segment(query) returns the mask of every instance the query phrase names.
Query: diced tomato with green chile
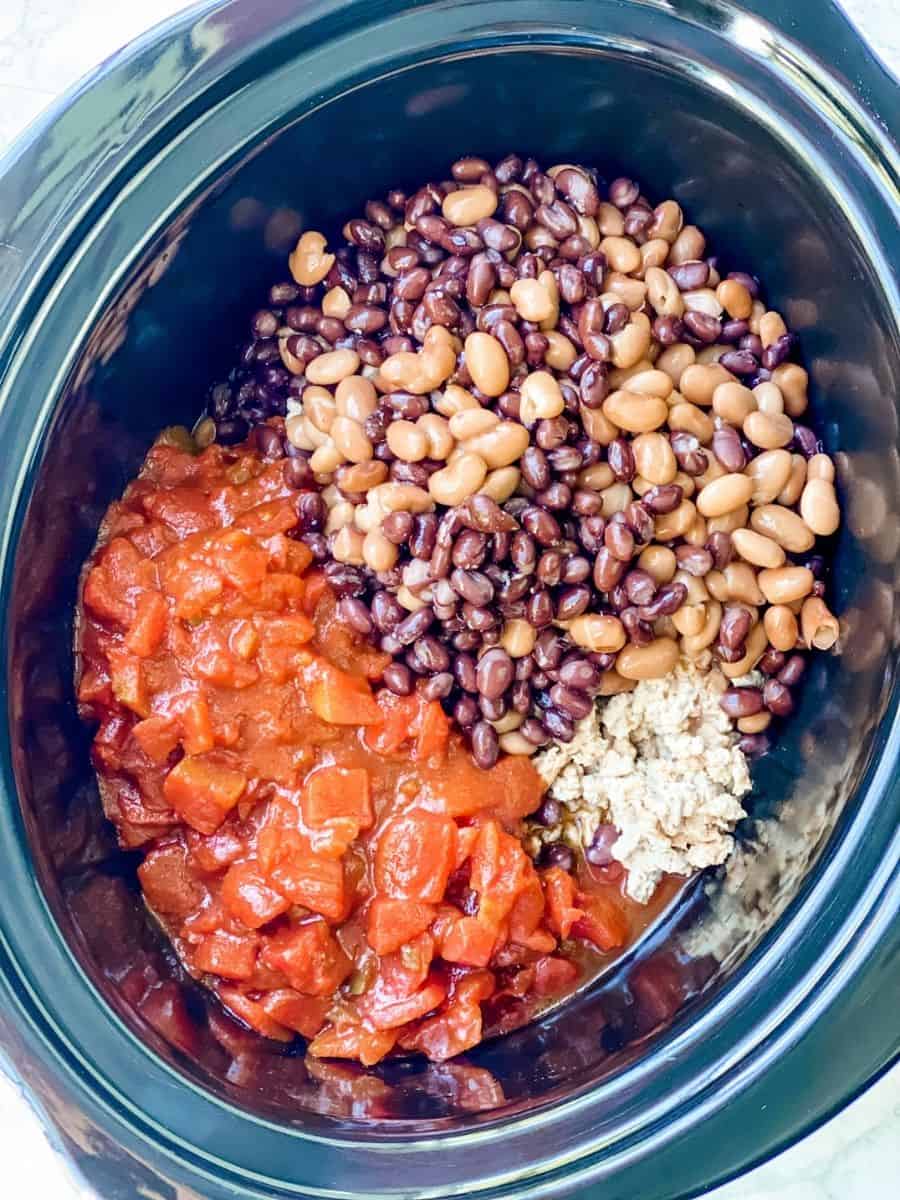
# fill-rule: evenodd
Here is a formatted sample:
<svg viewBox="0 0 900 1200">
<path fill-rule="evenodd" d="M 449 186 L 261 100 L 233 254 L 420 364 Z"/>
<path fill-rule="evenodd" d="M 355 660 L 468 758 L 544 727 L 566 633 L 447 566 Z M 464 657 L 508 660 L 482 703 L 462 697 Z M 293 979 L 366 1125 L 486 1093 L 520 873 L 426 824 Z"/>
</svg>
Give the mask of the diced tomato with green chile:
<svg viewBox="0 0 900 1200">
<path fill-rule="evenodd" d="M 571 957 L 572 937 L 607 951 L 624 944 L 630 929 L 622 896 L 556 869 L 537 870 L 521 846 L 521 822 L 540 802 L 542 782 L 528 759 L 506 757 L 489 771 L 479 770 L 439 704 L 377 687 L 388 658 L 340 622 L 327 580 L 305 546 L 293 539 L 299 495 L 284 483 L 282 462 L 263 462 L 247 447 L 211 446 L 197 456 L 158 443 L 122 500 L 111 507 L 84 582 L 78 645 L 81 711 L 99 724 L 94 753 L 104 805 L 124 844 L 143 849 L 139 876 L 146 898 L 188 966 L 242 1023 L 268 1039 L 308 1038 L 311 1058 L 351 1058 L 369 1066 L 397 1048 L 441 1061 L 471 1049 L 482 1037 L 482 1004 L 508 995 L 518 1003 L 542 1003 L 576 984 L 585 951 Z M 144 1000 L 148 1020 L 185 1040 L 172 998 L 159 987 Z"/>
</svg>

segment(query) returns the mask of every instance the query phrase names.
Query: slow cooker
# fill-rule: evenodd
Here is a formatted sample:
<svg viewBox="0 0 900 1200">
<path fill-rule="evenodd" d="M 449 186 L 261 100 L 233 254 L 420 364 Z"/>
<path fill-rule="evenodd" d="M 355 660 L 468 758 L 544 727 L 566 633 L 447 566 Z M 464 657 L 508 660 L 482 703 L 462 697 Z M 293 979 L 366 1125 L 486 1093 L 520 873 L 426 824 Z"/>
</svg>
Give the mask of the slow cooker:
<svg viewBox="0 0 900 1200">
<path fill-rule="evenodd" d="M 900 279 L 900 159 L 887 124 L 897 111 L 897 89 L 832 3 L 709 0 L 423 0 L 228 0 L 194 7 L 105 64 L 33 127 L 0 166 L 0 417 L 5 688 L 0 813 L 5 859 L 0 888 L 0 1031 L 6 1063 L 25 1080 L 46 1121 L 100 1195 L 229 1198 L 597 1195 L 662 1200 L 694 1194 L 773 1154 L 834 1112 L 890 1065 L 900 1050 L 900 873 L 897 564 L 900 553 Z M 466 1055 L 467 1073 L 410 1059 L 314 1080 L 299 1053 L 277 1053 L 217 1011 L 179 975 L 138 904 L 132 858 L 118 851 L 101 817 L 72 693 L 71 627 L 78 572 L 107 503 L 121 492 L 160 426 L 191 419 L 301 228 L 331 228 L 386 186 L 441 174 L 459 153 L 498 156 L 510 149 L 636 175 L 679 202 L 735 259 L 759 264 L 774 300 L 800 334 L 822 439 L 837 459 L 846 522 L 837 549 L 833 600 L 842 622 L 840 653 L 816 659 L 791 729 L 754 769 L 754 804 L 726 870 L 695 880 L 676 906 L 593 986 L 533 1024 Z M 156 1013 L 138 1012 L 131 984 L 137 956 L 168 979 Z M 366 1097 L 390 1095 L 375 1117 Z M 479 1102 L 466 1100 L 471 1079 L 480 1081 Z"/>
</svg>

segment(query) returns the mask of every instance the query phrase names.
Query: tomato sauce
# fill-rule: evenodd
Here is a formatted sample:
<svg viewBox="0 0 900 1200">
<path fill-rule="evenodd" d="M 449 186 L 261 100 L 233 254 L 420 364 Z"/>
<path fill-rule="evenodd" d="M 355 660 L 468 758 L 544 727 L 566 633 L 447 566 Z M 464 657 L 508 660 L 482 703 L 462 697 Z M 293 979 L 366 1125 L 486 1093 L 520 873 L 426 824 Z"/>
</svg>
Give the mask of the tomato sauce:
<svg viewBox="0 0 900 1200">
<path fill-rule="evenodd" d="M 267 463 L 248 447 L 211 446 L 197 456 L 158 442 L 121 501 L 111 505 L 84 576 L 77 634 L 79 704 L 84 718 L 99 723 L 92 751 L 104 808 L 124 846 L 141 851 L 140 881 L 146 901 L 186 966 L 238 1019 L 267 1038 L 289 1042 L 299 1032 L 313 1057 L 345 1057 L 371 1065 L 393 1050 L 418 1051 L 439 1062 L 476 1045 L 508 997 L 521 1018 L 577 985 L 592 961 L 627 944 L 641 923 L 613 880 L 536 868 L 521 846 L 521 822 L 539 803 L 543 783 L 528 759 L 506 757 L 488 772 L 478 768 L 437 702 L 397 696 L 376 686 L 389 659 L 336 620 L 334 598 L 305 545 L 293 539 L 299 494 L 285 485 L 282 461 Z"/>
</svg>

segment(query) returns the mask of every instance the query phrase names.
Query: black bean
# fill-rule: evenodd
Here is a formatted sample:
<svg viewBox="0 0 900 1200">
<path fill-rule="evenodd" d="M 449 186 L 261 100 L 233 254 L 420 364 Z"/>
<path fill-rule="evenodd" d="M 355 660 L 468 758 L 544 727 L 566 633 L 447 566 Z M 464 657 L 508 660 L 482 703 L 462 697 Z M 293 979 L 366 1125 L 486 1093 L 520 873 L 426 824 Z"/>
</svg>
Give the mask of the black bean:
<svg viewBox="0 0 900 1200">
<path fill-rule="evenodd" d="M 453 715 L 454 719 L 460 727 L 465 728 L 472 726 L 479 717 L 480 713 L 476 702 L 473 697 L 467 695 L 459 698 L 456 702 L 453 709 Z"/>
<path fill-rule="evenodd" d="M 554 706 L 576 720 L 582 719 L 592 711 L 593 703 L 589 696 L 580 690 L 557 683 L 550 690 L 550 698 Z"/>
<path fill-rule="evenodd" d="M 623 579 L 623 585 L 629 601 L 634 605 L 646 605 L 651 603 L 656 593 L 657 585 L 653 577 L 646 571 L 639 567 L 631 569 Z"/>
<path fill-rule="evenodd" d="M 563 587 L 557 595 L 556 608 L 556 619 L 560 621 L 565 620 L 570 620 L 586 612 L 591 603 L 591 590 L 585 583 Z"/>
<path fill-rule="evenodd" d="M 768 678 L 763 688 L 762 698 L 766 708 L 776 716 L 781 717 L 788 717 L 794 709 L 794 703 L 790 690 L 780 679 Z"/>
<path fill-rule="evenodd" d="M 548 867 L 556 867 L 568 872 L 574 871 L 575 857 L 573 850 L 562 842 L 555 842 L 544 847 L 541 857 L 541 864 Z"/>
<path fill-rule="evenodd" d="M 409 695 L 413 689 L 413 677 L 408 667 L 398 662 L 393 662 L 384 669 L 383 680 L 386 687 L 395 694 L 403 696 Z"/>
<path fill-rule="evenodd" d="M 430 606 L 424 606 L 406 617 L 394 628 L 393 633 L 402 644 L 409 645 L 413 643 L 425 633 L 434 621 L 434 613 Z"/>
<path fill-rule="evenodd" d="M 566 743 L 572 741 L 575 732 L 573 720 L 570 716 L 554 708 L 549 708 L 544 713 L 542 719 L 543 725 L 551 737 Z"/>
<path fill-rule="evenodd" d="M 576 654 L 566 658 L 559 669 L 559 682 L 567 687 L 576 689 L 582 692 L 592 692 L 600 685 L 601 672 L 587 659 Z"/>
<path fill-rule="evenodd" d="M 686 544 L 677 547 L 675 553 L 679 568 L 696 577 L 701 577 L 705 575 L 713 568 L 714 562 L 711 552 L 703 547 Z"/>
<path fill-rule="evenodd" d="M 806 668 L 806 661 L 800 654 L 794 654 L 787 661 L 778 673 L 777 677 L 779 682 L 789 687 L 796 686 L 802 677 Z"/>
<path fill-rule="evenodd" d="M 761 711 L 763 707 L 763 695 L 759 688 L 746 686 L 742 687 L 729 687 L 719 699 L 720 708 L 733 720 L 754 715 Z"/>
<path fill-rule="evenodd" d="M 742 649 L 750 630 L 751 624 L 751 618 L 748 610 L 738 606 L 726 605 L 722 617 L 718 636 L 722 645 L 729 650 L 735 650 Z"/>
<path fill-rule="evenodd" d="M 533 592 L 526 602 L 525 618 L 535 629 L 542 629 L 551 624 L 554 618 L 554 610 L 552 598 L 547 590 L 541 589 Z"/>
<path fill-rule="evenodd" d="M 480 720 L 474 724 L 471 734 L 471 744 L 473 757 L 477 765 L 483 769 L 489 769 L 496 764 L 499 754 L 499 740 L 496 731 L 488 721 Z"/>
<path fill-rule="evenodd" d="M 542 670 L 553 670 L 557 668 L 562 660 L 564 649 L 563 639 L 555 632 L 550 630 L 545 630 L 537 636 L 533 652 L 535 664 Z"/>
<path fill-rule="evenodd" d="M 683 495 L 683 489 L 678 483 L 652 486 L 641 498 L 642 505 L 656 515 L 668 514 L 678 508 L 682 501 Z"/>
<path fill-rule="evenodd" d="M 731 562 L 733 555 L 733 548 L 730 534 L 723 531 L 716 531 L 708 536 L 706 547 L 712 556 L 714 565 L 717 570 L 722 571 Z"/>
<path fill-rule="evenodd" d="M 491 603 L 494 597 L 494 587 L 489 577 L 482 572 L 475 570 L 468 571 L 457 568 L 450 574 L 450 582 L 454 589 L 465 601 L 476 607 L 482 607 Z"/>
<path fill-rule="evenodd" d="M 531 506 L 522 513 L 522 524 L 526 530 L 540 545 L 549 547 L 558 541 L 561 535 L 559 524 L 550 513 L 536 506 Z"/>
<path fill-rule="evenodd" d="M 358 632 L 364 635 L 370 634 L 374 628 L 374 623 L 368 608 L 363 601 L 356 597 L 346 596 L 339 601 L 337 611 L 340 618 Z"/>
<path fill-rule="evenodd" d="M 671 582 L 661 586 L 652 601 L 648 605 L 639 606 L 639 612 L 643 620 L 653 621 L 662 616 L 670 616 L 683 605 L 687 595 L 687 586 L 680 582 Z"/>
<path fill-rule="evenodd" d="M 759 757 L 767 753 L 770 748 L 770 739 L 764 734 L 745 734 L 740 737 L 737 744 L 738 749 L 747 756 L 752 758 Z"/>
</svg>

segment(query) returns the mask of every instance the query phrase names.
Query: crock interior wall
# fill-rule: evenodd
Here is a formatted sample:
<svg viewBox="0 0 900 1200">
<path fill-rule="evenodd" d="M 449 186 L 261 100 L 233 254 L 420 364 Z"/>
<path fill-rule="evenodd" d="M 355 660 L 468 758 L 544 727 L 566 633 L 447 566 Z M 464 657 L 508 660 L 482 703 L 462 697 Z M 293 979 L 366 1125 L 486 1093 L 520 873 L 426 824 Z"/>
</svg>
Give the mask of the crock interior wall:
<svg viewBox="0 0 900 1200">
<path fill-rule="evenodd" d="M 121 1012 L 129 1006 L 100 972 L 119 951 L 92 936 L 93 958 L 71 926 L 67 902 L 87 881 L 111 872 L 132 880 L 135 861 L 115 851 L 96 814 L 85 735 L 73 713 L 69 646 L 77 574 L 107 503 L 120 493 L 161 425 L 195 420 L 208 386 L 228 373 L 251 311 L 263 304 L 269 284 L 286 276 L 286 253 L 299 228 L 322 228 L 337 234 L 344 220 L 389 187 L 444 177 L 453 158 L 467 152 L 495 159 L 511 149 L 552 161 L 594 162 L 607 179 L 621 173 L 639 176 L 652 200 L 675 196 L 727 269 L 751 269 L 763 278 L 766 297 L 801 335 L 804 361 L 812 376 L 816 426 L 829 450 L 844 449 L 843 498 L 850 503 L 850 528 L 839 537 L 831 600 L 865 633 L 842 658 L 817 658 L 803 689 L 802 706 L 772 756 L 756 767 L 756 818 L 781 813 L 814 861 L 815 843 L 826 841 L 865 764 L 888 682 L 887 655 L 894 619 L 891 579 L 898 517 L 896 396 L 898 355 L 883 331 L 892 327 L 865 247 L 808 162 L 731 101 L 646 59 L 531 50 L 469 57 L 422 66 L 366 85 L 297 120 L 286 94 L 284 126 L 198 203 L 196 198 L 146 252 L 92 338 L 45 442 L 37 487 L 23 528 L 12 614 L 11 688 L 21 798 L 48 895 L 79 956 Z M 620 1036 L 609 1038 L 610 1004 L 589 995 L 575 1018 L 550 1020 L 468 1056 L 495 1071 L 511 1100 L 524 1105 L 584 1086 L 619 1066 L 632 1038 L 653 1039 L 619 1011 Z M 241 1101 L 291 1113 L 281 1093 L 238 1094 L 222 1080 L 227 1060 L 211 1050 L 200 1068 L 206 1081 Z M 744 934 L 741 955 L 749 952 L 802 884 L 798 876 Z M 148 288 L 148 265 L 168 245 L 169 269 Z M 618 973 L 614 1007 L 631 1004 L 627 973 Z M 125 343 L 101 362 L 121 325 Z M 719 970 L 705 986 L 708 998 L 727 973 Z M 747 823 L 747 835 L 759 841 L 759 827 Z"/>
</svg>

